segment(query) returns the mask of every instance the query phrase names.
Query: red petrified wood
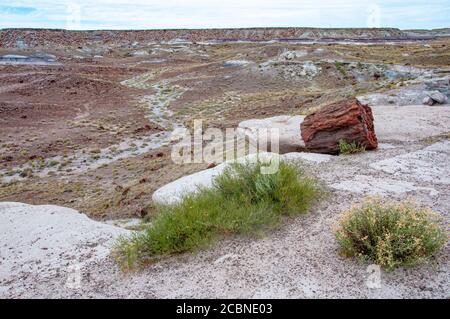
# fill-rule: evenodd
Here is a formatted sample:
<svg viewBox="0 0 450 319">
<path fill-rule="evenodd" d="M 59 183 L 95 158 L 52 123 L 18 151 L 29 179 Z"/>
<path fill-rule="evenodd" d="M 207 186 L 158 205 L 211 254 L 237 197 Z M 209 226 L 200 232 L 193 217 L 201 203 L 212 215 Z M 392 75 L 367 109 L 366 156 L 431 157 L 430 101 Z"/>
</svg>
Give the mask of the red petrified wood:
<svg viewBox="0 0 450 319">
<path fill-rule="evenodd" d="M 375 149 L 378 145 L 377 139 L 374 128 L 372 111 L 368 105 L 361 104 L 356 98 L 327 105 L 317 112 L 307 116 L 301 124 L 301 135 L 305 143 L 306 149 L 311 152 L 334 154 L 339 154 L 339 141 L 343 140 L 349 143 L 355 143 L 360 146 L 365 146 L 366 149 Z"/>
</svg>

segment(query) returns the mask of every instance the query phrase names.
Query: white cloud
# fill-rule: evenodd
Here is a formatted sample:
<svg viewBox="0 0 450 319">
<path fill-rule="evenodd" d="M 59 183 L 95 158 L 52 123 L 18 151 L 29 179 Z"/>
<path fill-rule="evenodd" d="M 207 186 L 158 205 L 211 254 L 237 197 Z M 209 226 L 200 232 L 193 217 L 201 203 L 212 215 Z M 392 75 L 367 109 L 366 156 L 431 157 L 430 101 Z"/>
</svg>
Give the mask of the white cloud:
<svg viewBox="0 0 450 319">
<path fill-rule="evenodd" d="M 128 1 L 124 0 L 99 0 L 95 1 L 81 0 L 74 1 L 28 0 L 0 0 L 0 27 L 51 27 L 66 28 L 68 19 L 73 22 L 73 14 L 67 9 L 74 5 L 80 8 L 80 29 L 120 29 L 183 28 L 242 27 L 286 27 L 290 26 L 321 27 L 366 27 L 368 23 L 368 8 L 375 5 L 380 7 L 380 26 L 407 28 L 421 28 L 448 27 L 449 6 L 446 0 L 411 1 L 363 0 L 345 0 L 341 1 L 321 0 L 310 1 L 304 0 L 207 0 L 145 0 Z M 32 7 L 37 10 L 29 14 L 20 14 L 2 13 L 2 6 Z"/>
</svg>

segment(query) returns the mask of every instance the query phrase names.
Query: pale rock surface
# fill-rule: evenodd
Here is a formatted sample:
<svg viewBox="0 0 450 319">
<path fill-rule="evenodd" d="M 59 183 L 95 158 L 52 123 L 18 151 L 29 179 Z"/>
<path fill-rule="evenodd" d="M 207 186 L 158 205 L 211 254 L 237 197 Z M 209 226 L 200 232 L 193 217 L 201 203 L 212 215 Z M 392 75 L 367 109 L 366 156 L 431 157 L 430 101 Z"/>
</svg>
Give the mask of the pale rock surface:
<svg viewBox="0 0 450 319">
<path fill-rule="evenodd" d="M 81 267 L 87 263 L 104 259 L 110 254 L 110 250 L 113 243 L 120 235 L 127 235 L 131 233 L 121 228 L 104 224 L 90 219 L 85 215 L 69 208 L 49 205 L 36 206 L 21 203 L 7 202 L 0 202 L 0 298 L 2 290 L 7 290 L 9 285 L 23 276 L 33 275 L 42 278 L 51 278 L 70 271 L 70 267 Z"/>
<path fill-rule="evenodd" d="M 423 105 L 391 106 L 387 105 L 371 106 L 374 118 L 375 131 L 379 142 L 387 142 L 391 141 L 404 142 L 414 141 L 441 134 L 446 133 L 450 131 L 450 105 L 424 107 Z"/>
<path fill-rule="evenodd" d="M 435 189 L 417 186 L 414 183 L 385 178 L 361 175 L 356 175 L 353 179 L 345 180 L 331 185 L 331 187 L 335 189 L 348 191 L 361 194 L 369 194 L 386 195 L 391 193 L 396 194 L 402 194 L 414 191 L 423 191 L 429 193 L 430 197 L 439 194 Z"/>
<path fill-rule="evenodd" d="M 423 99 L 423 104 L 425 105 L 432 106 L 434 104 L 434 100 L 430 97 L 428 96 Z"/>
<path fill-rule="evenodd" d="M 437 184 L 450 184 L 450 141 L 444 140 L 433 144 L 420 150 L 400 155 L 370 164 L 370 167 L 397 176 L 407 177 L 417 181 L 430 182 Z"/>
<path fill-rule="evenodd" d="M 132 56 L 137 57 L 147 56 L 150 55 L 148 51 L 143 50 L 140 50 L 132 52 Z"/>
<path fill-rule="evenodd" d="M 300 152 L 290 152 L 292 153 L 287 153 L 282 155 L 281 158 L 286 161 L 293 161 L 302 160 L 311 162 L 316 163 L 322 163 L 327 162 L 334 158 L 334 156 L 333 155 L 325 154 L 314 153 Z"/>
<path fill-rule="evenodd" d="M 292 51 L 288 50 L 286 51 L 285 51 L 281 54 L 280 55 L 280 59 L 285 60 L 292 60 L 294 59 L 303 57 L 307 55 L 308 54 L 307 51 L 303 50 Z"/>
<path fill-rule="evenodd" d="M 229 60 L 224 62 L 224 66 L 227 67 L 244 66 L 245 66 L 251 63 L 250 61 L 244 60 Z"/>
<path fill-rule="evenodd" d="M 269 142 L 271 137 L 267 138 L 259 132 L 263 132 L 266 129 L 279 129 L 279 152 L 280 154 L 291 152 L 298 151 L 305 147 L 305 145 L 301 137 L 300 126 L 305 117 L 300 115 L 294 116 L 283 115 L 262 119 L 253 119 L 240 122 L 238 126 L 238 133 L 247 137 L 248 137 L 250 143 L 254 145 L 258 145 L 258 143 L 265 143 L 267 139 Z M 274 151 L 269 149 L 267 150 Z"/>
<path fill-rule="evenodd" d="M 153 193 L 152 198 L 153 202 L 158 205 L 175 204 L 181 201 L 183 197 L 189 194 L 194 193 L 201 187 L 206 188 L 212 187 L 214 178 L 221 174 L 225 168 L 225 163 L 220 164 L 220 165 L 189 175 L 180 178 L 158 189 Z"/>
<path fill-rule="evenodd" d="M 448 98 L 447 97 L 447 96 L 442 93 L 438 91 L 432 91 L 426 93 L 428 97 L 429 97 L 435 102 L 439 104 L 443 104 L 447 103 Z"/>
</svg>

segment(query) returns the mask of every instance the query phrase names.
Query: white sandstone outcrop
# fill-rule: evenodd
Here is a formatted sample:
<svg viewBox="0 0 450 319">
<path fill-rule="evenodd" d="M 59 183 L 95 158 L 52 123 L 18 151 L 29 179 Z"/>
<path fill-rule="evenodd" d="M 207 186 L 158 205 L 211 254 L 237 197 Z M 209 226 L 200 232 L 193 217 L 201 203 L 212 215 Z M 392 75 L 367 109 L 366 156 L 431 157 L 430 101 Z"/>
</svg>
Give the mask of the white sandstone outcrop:
<svg viewBox="0 0 450 319">
<path fill-rule="evenodd" d="M 381 105 L 379 106 L 372 106 L 372 110 L 374 118 L 375 131 L 377 135 L 378 141 L 384 143 L 394 141 L 399 142 L 414 141 L 433 136 L 445 133 L 450 131 L 450 105 L 424 107 L 423 105 L 409 105 L 400 107 L 388 105 Z"/>
<path fill-rule="evenodd" d="M 430 188 L 418 186 L 414 183 L 408 181 L 404 181 L 387 178 L 375 177 L 368 175 L 356 175 L 351 179 L 342 181 L 331 185 L 331 187 L 335 189 L 348 191 L 365 195 L 373 195 L 375 194 L 380 195 L 399 194 L 403 194 L 414 191 L 422 191 L 429 194 L 429 196 L 435 196 L 439 194 L 434 188 Z"/>
<path fill-rule="evenodd" d="M 258 134 L 261 129 L 279 129 L 279 153 L 281 154 L 298 151 L 305 147 L 305 145 L 301 137 L 300 126 L 305 117 L 300 115 L 292 116 L 282 115 L 284 116 L 278 116 L 262 119 L 254 119 L 240 122 L 238 126 L 238 132 L 247 137 L 250 143 L 254 145 L 258 145 L 258 142 L 266 142 L 266 137 L 262 134 Z M 268 151 L 273 151 L 269 146 Z"/>
<path fill-rule="evenodd" d="M 442 184 L 446 185 L 450 184 L 450 168 L 449 164 L 450 148 L 450 142 L 445 140 L 433 144 L 420 150 L 399 155 L 394 157 L 381 160 L 370 164 L 371 168 L 391 174 L 395 176 L 408 177 L 408 179 L 415 180 L 421 182 L 430 182 L 437 185 Z"/>
<path fill-rule="evenodd" d="M 89 262 L 98 261 L 108 256 L 112 245 L 118 236 L 130 234 L 129 231 L 92 220 L 73 209 L 50 205 L 39 206 L 10 202 L 0 202 L 0 283 L 12 283 L 22 277 L 31 275 L 42 278 L 50 278 L 63 275 L 84 265 Z M 2 286 L 3 290 L 9 288 Z"/>
</svg>

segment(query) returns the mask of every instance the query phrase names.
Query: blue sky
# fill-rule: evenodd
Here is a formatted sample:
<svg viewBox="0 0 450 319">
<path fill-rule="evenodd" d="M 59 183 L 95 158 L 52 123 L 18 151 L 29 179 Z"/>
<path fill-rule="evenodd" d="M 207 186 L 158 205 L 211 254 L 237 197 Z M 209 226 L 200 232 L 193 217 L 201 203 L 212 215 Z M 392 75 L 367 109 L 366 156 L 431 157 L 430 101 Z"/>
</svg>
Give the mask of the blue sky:
<svg viewBox="0 0 450 319">
<path fill-rule="evenodd" d="M 391 0 L 341 0 L 219 0 L 136 0 L 132 1 L 126 0 L 62 0 L 58 1 L 46 0 L 35 1 L 29 0 L 0 0 L 0 28 L 24 27 L 29 28 L 103 29 L 150 29 L 173 28 L 213 28 L 236 27 L 393 27 L 404 29 L 423 29 L 450 27 L 450 0 L 409 1 Z"/>
</svg>

